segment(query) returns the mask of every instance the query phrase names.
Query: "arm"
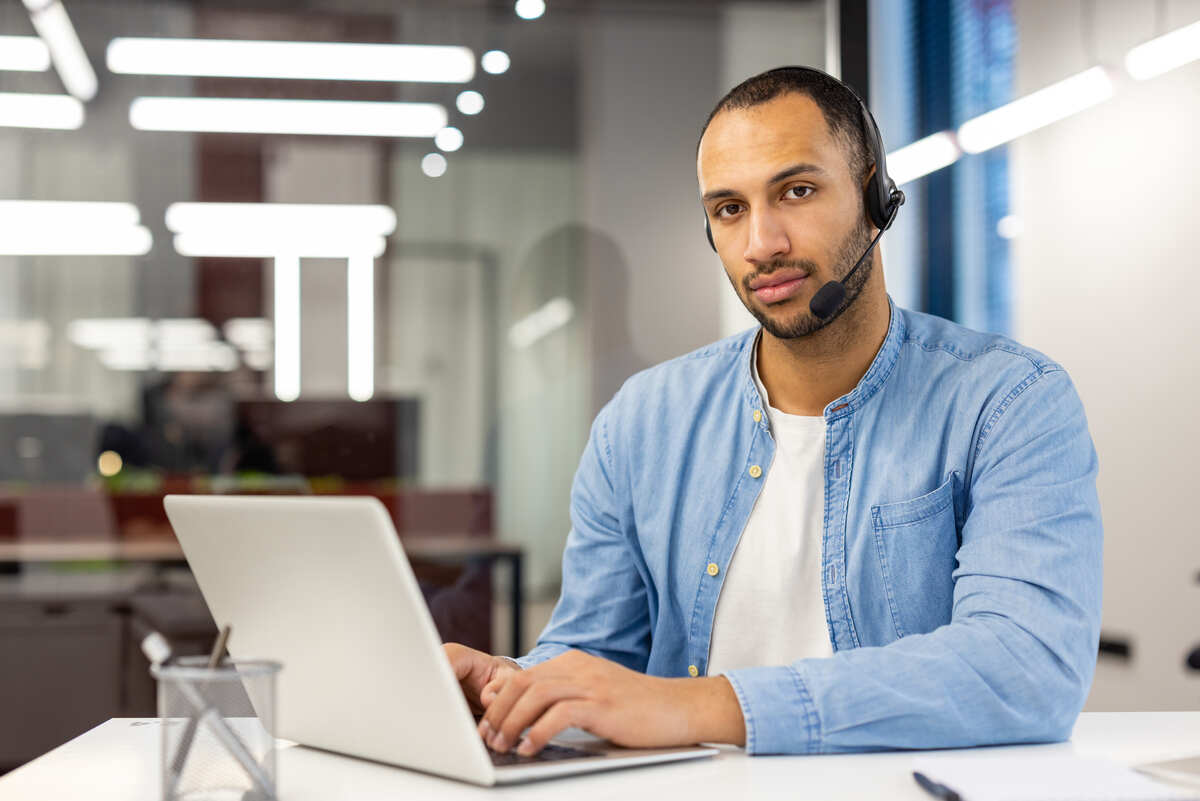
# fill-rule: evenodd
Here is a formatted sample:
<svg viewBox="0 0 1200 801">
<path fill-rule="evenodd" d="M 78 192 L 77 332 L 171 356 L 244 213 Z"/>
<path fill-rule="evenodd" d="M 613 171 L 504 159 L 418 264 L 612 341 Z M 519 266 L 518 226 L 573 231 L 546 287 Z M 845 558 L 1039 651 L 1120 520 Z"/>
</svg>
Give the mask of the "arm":
<svg viewBox="0 0 1200 801">
<path fill-rule="evenodd" d="M 886 646 L 842 651 L 830 658 L 801 660 L 790 665 L 739 670 L 728 674 L 745 717 L 747 748 L 751 753 L 807 753 L 966 746 L 1010 742 L 1055 741 L 1068 737 L 1090 687 L 1099 635 L 1102 532 L 1095 482 L 1097 464 L 1081 404 L 1066 373 L 1056 370 L 1031 376 L 1003 401 L 981 431 L 958 559 L 951 622 L 930 633 L 905 637 Z"/>
<path fill-rule="evenodd" d="M 533 651 L 516 661 L 525 669 L 576 648 L 638 671 L 644 671 L 650 648 L 650 616 L 646 582 L 639 568 L 642 563 L 633 541 L 631 493 L 616 484 L 607 426 L 611 406 L 606 406 L 595 420 L 571 489 L 571 526 L 563 556 L 562 593 L 549 622 Z"/>
</svg>

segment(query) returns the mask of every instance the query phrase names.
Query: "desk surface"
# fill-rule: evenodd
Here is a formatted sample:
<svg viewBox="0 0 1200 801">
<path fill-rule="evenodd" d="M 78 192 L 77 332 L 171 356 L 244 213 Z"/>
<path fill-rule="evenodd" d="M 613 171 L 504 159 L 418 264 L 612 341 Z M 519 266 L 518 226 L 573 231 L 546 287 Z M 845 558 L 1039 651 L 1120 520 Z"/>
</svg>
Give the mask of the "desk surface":
<svg viewBox="0 0 1200 801">
<path fill-rule="evenodd" d="M 175 538 L 163 539 L 28 541 L 0 543 L 0 562 L 52 562 L 104 560 L 150 562 L 170 562 L 183 561 L 183 552 Z M 521 555 L 521 546 L 481 536 L 414 534 L 403 537 L 401 541 L 406 553 L 412 558 L 439 559 L 465 559 Z"/>
<path fill-rule="evenodd" d="M 616 771 L 504 788 L 482 788 L 295 746 L 282 748 L 279 755 L 280 790 L 283 801 L 354 799 L 364 801 L 416 798 L 461 799 L 561 799 L 567 794 L 574 801 L 653 798 L 726 799 L 760 798 L 931 801 L 910 778 L 913 752 L 795 757 L 748 757 L 739 749 L 725 749 L 712 760 Z M 103 801 L 151 801 L 159 798 L 159 726 L 155 720 L 112 719 L 0 779 L 0 801 L 39 799 Z M 952 751 L 965 756 L 995 755 L 1036 757 L 1068 753 L 1104 757 L 1131 765 L 1200 753 L 1200 711 L 1082 714 L 1068 743 Z"/>
</svg>

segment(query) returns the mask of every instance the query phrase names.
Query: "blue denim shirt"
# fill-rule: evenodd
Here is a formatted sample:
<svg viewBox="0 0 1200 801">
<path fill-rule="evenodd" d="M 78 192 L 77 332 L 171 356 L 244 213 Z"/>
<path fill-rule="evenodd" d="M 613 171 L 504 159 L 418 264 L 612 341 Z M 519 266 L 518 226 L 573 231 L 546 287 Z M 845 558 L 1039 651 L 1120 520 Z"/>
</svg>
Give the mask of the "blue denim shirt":
<svg viewBox="0 0 1200 801">
<path fill-rule="evenodd" d="M 1090 687 L 1097 653 L 1101 604 L 1102 527 L 1096 489 L 1097 461 L 1080 400 L 1062 366 L 1015 342 L 892 306 L 888 336 L 858 386 L 824 408 L 826 427 L 821 585 L 834 656 L 727 672 L 742 709 L 749 753 L 814 753 L 1060 740 L 1068 737 Z M 535 649 L 518 661 L 528 667 L 573 647 L 658 676 L 705 675 L 714 615 L 722 581 L 773 458 L 774 444 L 750 370 L 755 328 L 633 376 L 596 418 L 573 485 L 561 598 Z M 775 610 L 765 607 L 747 626 L 788 626 Z"/>
</svg>

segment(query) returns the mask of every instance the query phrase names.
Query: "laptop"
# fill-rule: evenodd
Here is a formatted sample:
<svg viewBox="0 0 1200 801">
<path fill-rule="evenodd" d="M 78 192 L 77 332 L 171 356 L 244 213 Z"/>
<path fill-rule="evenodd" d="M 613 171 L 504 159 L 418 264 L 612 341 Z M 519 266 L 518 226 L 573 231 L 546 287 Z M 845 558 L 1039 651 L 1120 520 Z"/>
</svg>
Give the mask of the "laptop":
<svg viewBox="0 0 1200 801">
<path fill-rule="evenodd" d="M 483 785 L 505 784 L 632 766 L 708 757 L 719 752 L 713 748 L 624 749 L 594 738 L 555 741 L 535 758 L 491 752 L 477 734 L 476 723 L 443 650 L 437 631 L 385 507 L 376 498 L 301 498 L 167 495 L 164 502 L 167 515 L 217 626 L 232 625 L 230 652 L 234 659 L 267 658 L 281 662 L 275 735 L 308 746 Z"/>
</svg>

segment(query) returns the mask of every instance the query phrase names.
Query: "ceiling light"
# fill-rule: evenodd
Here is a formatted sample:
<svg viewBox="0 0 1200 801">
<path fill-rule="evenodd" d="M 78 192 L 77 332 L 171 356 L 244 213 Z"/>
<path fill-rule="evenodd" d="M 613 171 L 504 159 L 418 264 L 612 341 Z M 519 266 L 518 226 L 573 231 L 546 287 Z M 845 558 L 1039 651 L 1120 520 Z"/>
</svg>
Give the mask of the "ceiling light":
<svg viewBox="0 0 1200 801">
<path fill-rule="evenodd" d="M 171 204 L 166 211 L 166 225 L 172 232 L 181 233 L 203 230 L 218 231 L 245 230 L 290 233 L 316 228 L 330 228 L 347 234 L 385 236 L 395 231 L 396 217 L 393 209 L 383 205 L 349 204 L 230 203 L 180 202 Z"/>
<path fill-rule="evenodd" d="M 320 80 L 467 83 L 474 77 L 474 53 L 466 47 L 429 45 L 150 38 L 115 38 L 107 48 L 107 66 L 113 73 L 130 74 Z"/>
<path fill-rule="evenodd" d="M 13 93 L 0 93 L 0 127 L 13 127 L 70 130 L 81 128 L 84 120 L 84 108 L 80 101 L 68 95 Z"/>
<path fill-rule="evenodd" d="M 138 97 L 131 103 L 129 117 L 134 128 L 141 130 L 167 131 L 394 137 L 430 137 L 447 124 L 447 113 L 442 105 L 427 103 L 270 99 L 159 97 Z"/>
<path fill-rule="evenodd" d="M 425 175 L 429 177 L 436 178 L 441 176 L 447 171 L 447 160 L 439 153 L 429 153 L 423 157 L 421 164 L 421 168 Z"/>
<path fill-rule="evenodd" d="M 481 60 L 481 65 L 484 70 L 491 74 L 501 74 L 505 72 L 509 69 L 511 62 L 510 58 L 507 53 L 501 50 L 489 50 L 482 55 Z"/>
<path fill-rule="evenodd" d="M 434 138 L 434 142 L 437 147 L 443 151 L 448 152 L 454 152 L 461 148 L 463 144 L 463 135 L 461 131 L 454 127 L 446 127 L 437 133 Z"/>
<path fill-rule="evenodd" d="M 348 394 L 354 401 L 366 401 L 372 397 L 374 390 L 374 259 L 367 254 L 349 257 L 347 269 L 347 336 Z"/>
<path fill-rule="evenodd" d="M 546 7 L 544 0 L 516 0 L 515 7 L 515 12 L 520 18 L 528 20 L 539 18 L 545 13 Z"/>
<path fill-rule="evenodd" d="M 462 92 L 457 96 L 456 105 L 459 111 L 466 115 L 475 115 L 479 113 L 483 110 L 485 104 L 483 96 L 479 92 L 472 90 L 467 90 Z"/>
<path fill-rule="evenodd" d="M 278 399 L 287 402 L 295 400 L 300 396 L 300 268 L 299 258 L 288 256 L 278 256 L 274 262 L 274 390 Z"/>
<path fill-rule="evenodd" d="M 1189 25 L 1146 42 L 1131 49 L 1125 57 L 1125 66 L 1128 73 L 1137 80 L 1145 80 L 1184 65 L 1200 57 L 1200 20 Z"/>
<path fill-rule="evenodd" d="M 956 132 L 959 144 L 966 153 L 979 153 L 1060 120 L 1110 98 L 1114 92 L 1112 82 L 1105 68 L 1097 66 L 965 122 Z"/>
<path fill-rule="evenodd" d="M 0 36 L 0 70 L 41 72 L 49 69 L 51 62 L 49 50 L 41 38 L 34 36 Z"/>
<path fill-rule="evenodd" d="M 274 258 L 281 253 L 301 254 L 308 258 L 346 258 L 351 253 L 368 253 L 375 257 L 381 256 L 386 249 L 386 240 L 380 236 L 349 235 L 334 230 L 294 231 L 283 236 L 251 231 L 231 231 L 223 232 L 207 231 L 187 232 L 174 235 L 173 246 L 180 255 L 195 258 Z"/>
<path fill-rule="evenodd" d="M 58 0 L 46 2 L 33 2 L 26 0 L 34 28 L 48 48 L 52 61 L 67 92 L 82 101 L 89 101 L 95 96 L 98 86 L 96 76 L 66 11 Z"/>
<path fill-rule="evenodd" d="M 950 132 L 939 132 L 914 142 L 886 155 L 887 172 L 898 186 L 943 168 L 955 162 L 962 155 Z"/>
<path fill-rule="evenodd" d="M 1023 224 L 1020 218 L 1013 215 L 1006 215 L 997 222 L 997 233 L 1001 238 L 1008 239 L 1013 239 L 1019 237 L 1023 232 Z"/>
<path fill-rule="evenodd" d="M 527 348 L 550 333 L 566 324 L 574 315 L 574 305 L 565 297 L 556 297 L 512 325 L 508 333 L 510 344 L 519 349 Z"/>
<path fill-rule="evenodd" d="M 47 201 L 9 200 L 0 202 L 0 255 L 143 255 L 151 249 L 152 236 L 144 226 L 139 225 L 140 213 L 135 205 L 117 202 Z"/>
</svg>

